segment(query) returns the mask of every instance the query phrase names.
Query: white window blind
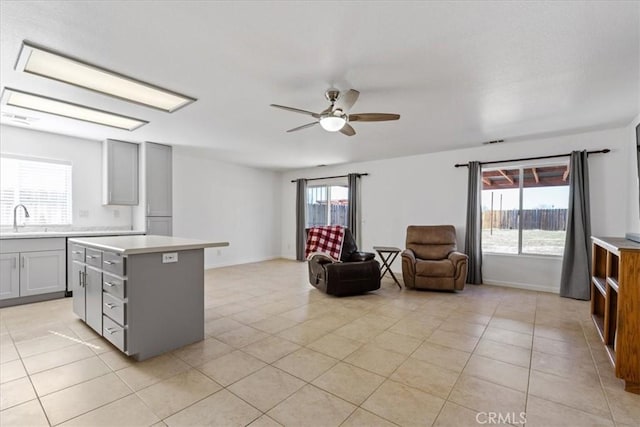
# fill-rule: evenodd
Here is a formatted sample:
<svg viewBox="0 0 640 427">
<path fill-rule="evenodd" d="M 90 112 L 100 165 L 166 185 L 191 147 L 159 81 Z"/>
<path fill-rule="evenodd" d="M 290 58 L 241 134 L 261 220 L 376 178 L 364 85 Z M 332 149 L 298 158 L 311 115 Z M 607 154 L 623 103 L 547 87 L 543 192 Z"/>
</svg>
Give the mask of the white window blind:
<svg viewBox="0 0 640 427">
<path fill-rule="evenodd" d="M 25 225 L 70 225 L 72 221 L 72 165 L 67 162 L 53 160 L 29 158 L 2 154 L 0 161 L 1 176 L 0 185 L 0 225 L 9 226 L 13 224 L 13 207 L 18 204 L 25 204 L 31 216 L 25 220 Z M 22 210 L 20 209 L 20 219 L 24 218 Z"/>
</svg>

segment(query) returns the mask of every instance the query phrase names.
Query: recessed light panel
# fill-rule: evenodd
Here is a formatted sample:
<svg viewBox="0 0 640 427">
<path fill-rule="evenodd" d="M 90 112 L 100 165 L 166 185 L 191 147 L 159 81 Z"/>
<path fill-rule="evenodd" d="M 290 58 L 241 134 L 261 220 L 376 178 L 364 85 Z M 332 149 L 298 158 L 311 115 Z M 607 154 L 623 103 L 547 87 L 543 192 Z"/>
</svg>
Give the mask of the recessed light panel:
<svg viewBox="0 0 640 427">
<path fill-rule="evenodd" d="M 50 50 L 24 41 L 16 66 L 16 70 L 49 78 L 133 102 L 162 110 L 168 112 L 172 112 L 186 105 L 195 101 L 195 99 L 120 74 Z"/>
<path fill-rule="evenodd" d="M 3 91 L 2 98 L 2 104 L 15 107 L 52 114 L 64 117 L 98 124 L 131 131 L 136 129 L 148 123 L 147 121 L 124 116 L 109 112 L 95 109 L 85 106 L 39 95 L 7 88 Z"/>
</svg>

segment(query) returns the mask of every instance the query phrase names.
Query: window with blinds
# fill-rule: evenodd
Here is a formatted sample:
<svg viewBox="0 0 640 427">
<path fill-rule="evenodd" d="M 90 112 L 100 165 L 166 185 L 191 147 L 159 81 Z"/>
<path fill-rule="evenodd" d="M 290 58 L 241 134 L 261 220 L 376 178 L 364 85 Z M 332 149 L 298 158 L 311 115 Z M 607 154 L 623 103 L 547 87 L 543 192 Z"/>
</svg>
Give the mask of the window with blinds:
<svg viewBox="0 0 640 427">
<path fill-rule="evenodd" d="M 13 209 L 18 204 L 24 204 L 29 211 L 30 217 L 25 219 L 21 208 L 19 213 L 20 223 L 24 220 L 25 225 L 72 225 L 72 165 L 68 162 L 53 160 L 32 158 L 2 154 L 0 158 L 1 177 L 0 182 L 0 226 L 13 226 Z"/>
</svg>

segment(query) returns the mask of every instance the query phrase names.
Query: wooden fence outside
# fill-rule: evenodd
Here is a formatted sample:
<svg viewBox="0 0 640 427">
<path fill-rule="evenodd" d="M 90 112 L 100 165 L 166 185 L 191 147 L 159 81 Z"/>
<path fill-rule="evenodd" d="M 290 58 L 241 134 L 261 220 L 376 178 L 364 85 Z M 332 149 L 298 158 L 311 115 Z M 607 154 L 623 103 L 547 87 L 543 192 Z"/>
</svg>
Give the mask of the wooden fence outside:
<svg viewBox="0 0 640 427">
<path fill-rule="evenodd" d="M 326 204 L 307 204 L 307 226 L 310 227 L 327 225 L 327 208 Z M 342 225 L 346 227 L 348 223 L 348 205 L 330 205 L 331 215 L 331 225 Z"/>
<path fill-rule="evenodd" d="M 540 230 L 557 231 L 566 229 L 567 213 L 567 209 L 533 209 L 522 211 L 522 230 Z M 492 224 L 494 229 L 518 229 L 518 216 L 519 210 L 515 209 L 514 210 L 490 211 L 490 210 L 482 212 L 482 229 L 490 229 Z"/>
</svg>

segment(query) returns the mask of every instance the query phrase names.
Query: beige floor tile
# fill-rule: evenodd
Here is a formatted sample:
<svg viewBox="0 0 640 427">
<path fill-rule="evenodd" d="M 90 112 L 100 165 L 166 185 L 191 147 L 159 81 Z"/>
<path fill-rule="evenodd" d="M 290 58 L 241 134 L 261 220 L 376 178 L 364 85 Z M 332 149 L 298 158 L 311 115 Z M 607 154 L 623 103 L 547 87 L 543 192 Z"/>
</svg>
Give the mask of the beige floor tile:
<svg viewBox="0 0 640 427">
<path fill-rule="evenodd" d="M 345 401 L 311 385 L 306 385 L 282 402 L 268 412 L 268 415 L 275 420 L 285 426 L 298 426 L 308 424 L 314 424 L 320 426 L 339 426 L 357 407 Z"/>
<path fill-rule="evenodd" d="M 529 369 L 521 367 L 500 361 L 473 354 L 469 360 L 462 374 L 467 375 L 482 379 L 520 391 L 526 392 L 528 385 Z"/>
<path fill-rule="evenodd" d="M 582 329 L 574 330 L 575 329 L 557 328 L 550 326 L 545 326 L 537 325 L 535 329 L 535 336 L 538 337 L 556 340 L 572 342 L 576 345 L 584 346 L 586 343 L 586 338 Z"/>
<path fill-rule="evenodd" d="M 327 331 L 323 328 L 319 328 L 312 326 L 300 324 L 291 328 L 281 331 L 277 335 L 283 338 L 303 346 L 305 346 L 314 341 L 327 334 Z"/>
<path fill-rule="evenodd" d="M 250 424 L 249 425 L 248 427 L 279 427 L 282 425 L 268 416 L 266 415 L 262 415 Z"/>
<path fill-rule="evenodd" d="M 422 342 L 422 340 L 404 335 L 386 331 L 373 338 L 370 343 L 378 347 L 388 350 L 407 355 L 411 354 Z"/>
<path fill-rule="evenodd" d="M 38 400 L 34 399 L 25 403 L 9 408 L 0 412 L 0 421 L 3 426 L 22 427 L 48 427 L 49 424 L 40 404 Z"/>
<path fill-rule="evenodd" d="M 231 352 L 216 359 L 210 361 L 198 367 L 199 370 L 217 382 L 225 387 L 237 381 L 266 366 L 264 362 L 239 350 Z"/>
<path fill-rule="evenodd" d="M 62 426 L 67 427 L 75 426 L 80 427 L 85 427 L 87 426 L 96 427 L 127 426 L 128 427 L 141 426 L 149 426 L 160 421 L 158 417 L 144 404 L 140 398 L 133 394 L 123 398 L 72 419 L 62 424 Z"/>
<path fill-rule="evenodd" d="M 478 378 L 462 375 L 454 387 L 450 395 L 448 400 L 473 410 L 485 412 L 500 412 L 505 413 L 512 412 L 519 413 L 525 411 L 525 393 L 509 388 L 486 381 Z"/>
<path fill-rule="evenodd" d="M 459 376 L 458 372 L 412 358 L 408 358 L 391 376 L 390 379 L 414 388 L 416 388 L 439 397 L 446 399 L 457 380 Z"/>
<path fill-rule="evenodd" d="M 209 336 L 216 336 L 232 330 L 239 328 L 243 326 L 243 324 L 233 319 L 224 317 L 209 321 L 205 322 L 205 334 Z"/>
<path fill-rule="evenodd" d="M 226 390 L 220 390 L 214 394 L 175 414 L 165 420 L 169 427 L 176 426 L 203 425 L 232 427 L 235 426 L 245 426 L 260 416 L 260 412 L 245 402 Z"/>
<path fill-rule="evenodd" d="M 240 328 L 236 328 L 230 331 L 217 335 L 217 338 L 221 341 L 235 348 L 240 348 L 268 337 L 268 334 L 251 327 L 242 325 Z"/>
<path fill-rule="evenodd" d="M 511 331 L 521 333 L 532 335 L 534 328 L 534 323 L 510 319 L 497 317 L 493 317 L 489 323 L 488 326 L 493 328 L 497 328 Z"/>
<path fill-rule="evenodd" d="M 338 360 L 315 351 L 306 348 L 302 348 L 273 363 L 274 366 L 299 378 L 309 382 L 316 378 L 336 364 Z"/>
<path fill-rule="evenodd" d="M 569 426 L 592 427 L 613 427 L 614 423 L 610 418 L 600 417 L 569 407 L 533 396 L 529 396 L 528 400 L 526 416 L 526 423 L 527 427 L 562 427 Z"/>
<path fill-rule="evenodd" d="M 341 360 L 349 355 L 362 346 L 360 342 L 331 333 L 330 333 L 311 343 L 307 347 L 325 354 L 337 359 Z"/>
<path fill-rule="evenodd" d="M 154 413 L 159 417 L 163 419 L 212 394 L 221 389 L 220 385 L 195 369 L 189 369 L 137 392 L 137 394 Z"/>
<path fill-rule="evenodd" d="M 374 324 L 360 323 L 355 323 L 355 322 L 344 326 L 337 329 L 332 333 L 358 342 L 365 343 L 369 341 L 374 337 L 382 332 L 385 328 L 378 327 Z"/>
<path fill-rule="evenodd" d="M 593 360 L 569 358 L 552 354 L 532 351 L 532 364 L 531 368 L 543 372 L 559 376 L 589 385 L 598 386 L 600 382 L 597 371 L 594 365 Z M 607 361 L 606 363 L 611 364 Z"/>
<path fill-rule="evenodd" d="M 424 321 L 415 320 L 409 317 L 401 320 L 388 329 L 387 331 L 416 338 L 421 340 L 427 338 L 442 324 L 443 320 L 434 318 L 428 322 Z"/>
<path fill-rule="evenodd" d="M 499 422 L 495 418 L 489 419 L 489 414 L 480 412 L 463 407 L 452 402 L 448 401 L 445 404 L 432 427 L 452 427 L 475 426 L 487 425 L 494 426 L 508 426 L 510 425 L 504 422 Z M 510 414 L 502 414 L 506 417 L 513 417 L 510 419 L 520 421 L 520 414 Z"/>
<path fill-rule="evenodd" d="M 209 338 L 186 346 L 174 351 L 172 354 L 192 366 L 197 366 L 219 357 L 234 350 L 231 346 L 215 338 Z"/>
<path fill-rule="evenodd" d="M 592 360 L 592 357 L 585 340 L 584 344 L 578 345 L 574 342 L 557 340 L 535 336 L 534 334 L 533 347 L 533 351 L 541 352 L 566 357 L 583 361 L 587 361 Z"/>
<path fill-rule="evenodd" d="M 396 425 L 370 412 L 360 408 L 357 408 L 341 426 L 342 427 L 392 427 L 396 426 Z"/>
<path fill-rule="evenodd" d="M 11 381 L 27 376 L 27 374 L 24 368 L 22 361 L 19 359 L 4 363 L 0 365 L 0 384 L 6 382 Z"/>
<path fill-rule="evenodd" d="M 258 371 L 231 385 L 227 389 L 263 412 L 267 411 L 302 387 L 305 383 L 299 379 L 279 369 L 267 366 Z"/>
<path fill-rule="evenodd" d="M 93 358 L 88 358 L 55 368 L 31 375 L 31 380 L 36 391 L 39 396 L 43 396 L 70 386 L 84 382 L 94 378 L 99 377 L 111 372 L 110 368 L 96 356 L 91 357 Z"/>
<path fill-rule="evenodd" d="M 269 336 L 269 337 L 246 346 L 241 350 L 267 363 L 272 363 L 281 358 L 299 349 L 299 345 L 278 336 Z"/>
<path fill-rule="evenodd" d="M 527 349 L 532 349 L 532 336 L 529 334 L 525 334 L 489 326 L 485 331 L 483 338 L 489 340 L 503 343 L 518 346 Z"/>
<path fill-rule="evenodd" d="M 453 332 L 461 334 L 468 335 L 475 337 L 480 337 L 483 333 L 487 326 L 483 325 L 459 320 L 447 320 L 442 323 L 438 329 L 439 330 L 449 332 Z"/>
<path fill-rule="evenodd" d="M 36 394 L 28 377 L 24 377 L 0 385 L 0 410 L 4 410 L 36 398 Z"/>
<path fill-rule="evenodd" d="M 461 372 L 466 364 L 471 354 L 471 353 L 428 342 L 423 342 L 410 357 L 420 360 L 445 368 L 459 372 Z"/>
<path fill-rule="evenodd" d="M 474 354 L 505 362 L 526 368 L 529 368 L 531 361 L 531 350 L 516 346 L 489 340 L 482 338 L 479 342 L 474 352 Z"/>
<path fill-rule="evenodd" d="M 140 362 L 137 362 L 131 366 L 117 371 L 117 375 L 134 391 L 140 390 L 160 381 L 167 378 L 189 369 L 189 365 L 169 353 Z"/>
<path fill-rule="evenodd" d="M 69 337 L 57 335 L 52 333 L 43 336 L 18 342 L 15 345 L 21 357 L 24 358 L 38 354 L 59 349 L 73 345 L 78 343 L 78 338 L 74 335 Z"/>
<path fill-rule="evenodd" d="M 59 391 L 40 398 L 43 407 L 51 424 L 58 424 L 70 419 L 117 400 L 132 393 L 131 389 L 114 374 L 112 373 Z"/>
<path fill-rule="evenodd" d="M 95 354 L 91 349 L 91 348 L 83 344 L 74 344 L 74 345 L 57 350 L 47 352 L 29 357 L 23 358 L 23 360 L 26 370 L 31 374 L 50 369 L 80 360 L 95 356 Z"/>
<path fill-rule="evenodd" d="M 332 368 L 313 381 L 314 385 L 356 405 L 360 405 L 386 378 L 349 364 L 340 362 Z"/>
<path fill-rule="evenodd" d="M 532 370 L 530 376 L 529 395 L 538 397 L 555 402 L 605 418 L 609 416 L 610 413 L 604 393 L 600 385 L 587 385 L 574 380 L 561 377 L 554 375 Z"/>
<path fill-rule="evenodd" d="M 445 401 L 435 396 L 393 381 L 385 381 L 360 407 L 371 412 L 387 420 L 403 426 L 419 426 L 432 425 L 435 420 Z"/>
<path fill-rule="evenodd" d="M 98 356 L 111 370 L 116 371 L 135 365 L 137 362 L 132 358 L 119 351 L 109 351 L 104 353 L 99 354 Z"/>
<path fill-rule="evenodd" d="M 7 341 L 0 344 L 0 363 L 3 364 L 10 361 L 16 360 L 20 358 L 20 356 L 14 344 L 11 340 L 7 340 Z"/>
<path fill-rule="evenodd" d="M 438 329 L 431 334 L 427 340 L 428 342 L 467 352 L 472 352 L 480 338 L 454 332 L 449 332 Z"/>
<path fill-rule="evenodd" d="M 274 316 L 267 319 L 258 322 L 252 323 L 249 326 L 262 331 L 270 334 L 274 334 L 297 325 L 299 323 L 290 319 L 278 316 Z"/>
<path fill-rule="evenodd" d="M 390 375 L 407 357 L 399 353 L 387 350 L 371 345 L 365 345 L 354 352 L 343 361 L 359 367 L 386 377 Z"/>
<path fill-rule="evenodd" d="M 640 395 L 624 391 L 622 388 L 607 388 L 605 390 L 613 415 L 615 422 L 621 424 L 623 423 L 631 425 L 640 426 Z"/>
</svg>

